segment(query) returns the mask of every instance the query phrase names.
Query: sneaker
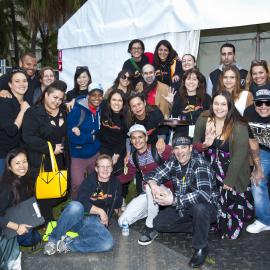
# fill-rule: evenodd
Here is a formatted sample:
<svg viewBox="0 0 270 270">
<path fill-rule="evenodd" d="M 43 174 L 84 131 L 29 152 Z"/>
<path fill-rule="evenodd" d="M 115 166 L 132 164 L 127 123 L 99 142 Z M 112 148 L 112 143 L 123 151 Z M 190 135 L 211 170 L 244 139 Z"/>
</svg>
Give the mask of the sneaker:
<svg viewBox="0 0 270 270">
<path fill-rule="evenodd" d="M 56 252 L 56 243 L 52 241 L 50 241 L 45 244 L 43 253 L 46 255 L 50 255 L 48 256 L 55 254 Z"/>
<path fill-rule="evenodd" d="M 146 226 L 145 227 L 138 241 L 138 244 L 143 245 L 147 245 L 151 244 L 154 239 L 158 236 L 158 232 L 152 228 L 150 228 Z"/>
<path fill-rule="evenodd" d="M 62 253 L 67 253 L 71 251 L 69 247 L 68 248 L 68 244 L 71 240 L 72 239 L 68 236 L 62 236 L 60 241 L 59 239 L 57 242 L 56 247 L 57 252 L 61 254 Z"/>
<path fill-rule="evenodd" d="M 250 233 L 259 233 L 263 231 L 270 230 L 270 226 L 264 224 L 257 220 L 256 219 L 254 223 L 253 223 L 248 226 L 247 225 L 246 231 Z"/>
</svg>

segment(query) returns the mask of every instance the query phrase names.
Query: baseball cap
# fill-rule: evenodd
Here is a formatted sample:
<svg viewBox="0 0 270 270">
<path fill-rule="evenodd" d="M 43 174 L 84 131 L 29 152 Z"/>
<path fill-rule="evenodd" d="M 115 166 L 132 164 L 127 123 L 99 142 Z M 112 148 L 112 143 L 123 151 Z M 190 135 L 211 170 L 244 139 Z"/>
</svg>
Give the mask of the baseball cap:
<svg viewBox="0 0 270 270">
<path fill-rule="evenodd" d="M 270 90 L 268 89 L 259 89 L 258 91 L 257 89 L 254 99 L 254 101 L 261 100 L 270 100 Z"/>
<path fill-rule="evenodd" d="M 101 83 L 91 83 L 90 86 L 88 93 L 90 94 L 91 92 L 96 91 L 100 91 L 102 94 L 104 91 L 104 90 Z"/>
<path fill-rule="evenodd" d="M 129 136 L 131 136 L 132 133 L 138 131 L 143 132 L 146 136 L 147 134 L 147 132 L 144 126 L 139 124 L 135 124 L 131 126 L 128 133 L 126 134 Z"/>
<path fill-rule="evenodd" d="M 173 138 L 172 144 L 173 148 L 178 146 L 185 145 L 191 145 L 192 143 L 192 139 L 190 137 L 181 135 L 179 136 L 177 136 Z"/>
</svg>

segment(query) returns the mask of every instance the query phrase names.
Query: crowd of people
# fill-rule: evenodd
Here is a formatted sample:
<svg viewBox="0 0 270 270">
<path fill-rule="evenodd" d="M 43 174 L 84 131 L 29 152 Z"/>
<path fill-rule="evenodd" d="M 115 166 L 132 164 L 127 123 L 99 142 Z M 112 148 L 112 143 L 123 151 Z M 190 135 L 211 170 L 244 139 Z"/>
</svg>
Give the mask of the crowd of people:
<svg viewBox="0 0 270 270">
<path fill-rule="evenodd" d="M 192 268 L 203 265 L 208 253 L 208 233 L 211 226 L 221 238 L 238 239 L 243 229 L 250 233 L 258 233 L 270 229 L 270 207 L 268 185 L 270 166 L 270 83 L 268 66 L 265 60 L 252 60 L 249 72 L 242 68 L 236 60 L 236 51 L 233 44 L 225 43 L 220 47 L 220 65 L 210 73 L 207 79 L 196 66 L 196 58 L 188 53 L 180 57 L 167 39 L 159 41 L 153 53 L 145 52 L 144 43 L 138 39 L 130 41 L 128 48 L 131 57 L 125 61 L 111 87 L 107 90 L 92 76 L 87 66 L 77 66 L 74 76 L 74 89 L 68 89 L 65 82 L 57 79 L 52 67 L 44 67 L 37 73 L 37 59 L 33 53 L 22 54 L 19 67 L 0 77 L 0 237 L 1 269 L 21 269 L 20 263 L 21 257 L 16 236 L 8 240 L 4 234 L 5 227 L 14 230 L 18 236 L 28 233 L 30 229 L 29 224 L 19 224 L 5 218 L 6 210 L 34 195 L 34 187 L 42 162 L 46 171 L 52 170 L 48 141 L 52 144 L 58 168 L 68 170 L 68 194 L 61 198 L 37 199 L 45 225 L 56 218 L 53 214 L 53 208 L 70 198 L 71 200 L 60 215 L 57 225 L 44 247 L 44 255 L 70 252 L 100 252 L 112 250 L 114 242 L 109 229 L 110 220 L 113 216 L 118 218 L 120 228 L 125 220 L 130 225 L 146 217 L 145 226 L 138 241 L 139 245 L 150 245 L 160 232 L 187 232 L 193 234 L 192 245 L 194 252 L 189 263 Z M 137 195 L 126 205 L 129 183 L 135 179 Z M 75 239 L 65 235 L 67 231 L 75 231 L 78 235 Z"/>
</svg>

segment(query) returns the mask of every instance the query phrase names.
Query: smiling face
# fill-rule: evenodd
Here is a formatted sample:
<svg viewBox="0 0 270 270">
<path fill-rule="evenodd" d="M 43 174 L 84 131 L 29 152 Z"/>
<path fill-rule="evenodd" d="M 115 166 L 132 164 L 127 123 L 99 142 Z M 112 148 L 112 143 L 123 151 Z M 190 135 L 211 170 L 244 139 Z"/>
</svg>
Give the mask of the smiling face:
<svg viewBox="0 0 270 270">
<path fill-rule="evenodd" d="M 145 101 L 142 101 L 139 97 L 135 97 L 131 99 L 129 103 L 130 107 L 130 108 L 132 112 L 138 119 L 143 120 L 145 117 L 145 109 L 146 105 Z"/>
<path fill-rule="evenodd" d="M 112 95 L 110 101 L 109 100 L 111 110 L 115 113 L 119 113 L 123 108 L 123 100 L 120 94 L 118 93 L 116 93 Z"/>
<path fill-rule="evenodd" d="M 147 135 L 140 131 L 134 131 L 130 136 L 130 138 L 131 142 L 134 147 L 139 153 L 143 153 L 147 148 Z"/>
<path fill-rule="evenodd" d="M 49 93 L 49 95 L 46 91 L 44 101 L 44 105 L 47 111 L 51 112 L 54 111 L 58 110 L 63 101 L 64 97 L 64 92 L 56 89 Z"/>
<path fill-rule="evenodd" d="M 228 113 L 228 106 L 227 101 L 225 97 L 221 95 L 218 95 L 214 98 L 213 103 L 213 111 L 216 118 L 223 120 L 225 119 Z"/>
<path fill-rule="evenodd" d="M 25 176 L 28 170 L 28 163 L 26 155 L 24 153 L 20 153 L 17 155 L 11 160 L 9 168 L 16 176 L 20 177 Z"/>
<path fill-rule="evenodd" d="M 134 43 L 133 44 L 130 51 L 132 56 L 135 60 L 136 61 L 140 61 L 142 57 L 143 51 L 143 49 L 140 43 L 138 42 Z"/>
<path fill-rule="evenodd" d="M 148 64 L 144 66 L 142 72 L 143 70 L 143 74 L 142 75 L 145 82 L 149 85 L 150 85 L 154 82 L 155 78 L 155 70 L 153 66 L 149 64 Z"/>
<path fill-rule="evenodd" d="M 103 93 L 101 91 L 97 90 L 96 90 L 89 93 L 88 98 L 88 103 L 94 107 L 96 108 L 99 107 L 103 99 Z"/>
<path fill-rule="evenodd" d="M 79 76 L 78 75 L 77 82 L 79 86 L 80 90 L 84 90 L 87 89 L 89 84 L 90 78 L 86 72 L 82 72 Z"/>
<path fill-rule="evenodd" d="M 165 62 L 167 60 L 169 53 L 169 49 L 165 46 L 161 44 L 158 49 L 158 56 L 162 62 Z"/>
<path fill-rule="evenodd" d="M 21 63 L 21 69 L 22 67 L 25 71 L 27 75 L 27 76 L 31 77 L 34 76 L 37 69 L 37 60 L 36 58 L 32 58 L 31 56 L 26 55 L 23 59 Z"/>
<path fill-rule="evenodd" d="M 186 86 L 187 93 L 189 96 L 196 95 L 196 91 L 198 87 L 199 82 L 196 74 L 194 73 L 192 73 L 186 78 L 185 83 L 185 88 Z"/>
<path fill-rule="evenodd" d="M 97 171 L 98 180 L 102 182 L 106 182 L 109 181 L 113 168 L 112 162 L 108 159 L 107 158 L 103 158 L 99 160 L 97 166 L 95 168 L 96 173 Z"/>
<path fill-rule="evenodd" d="M 49 69 L 48 69 L 44 71 L 43 76 L 40 80 L 42 85 L 45 87 L 46 87 L 51 84 L 51 83 L 55 81 L 55 77 L 53 71 Z"/>
<path fill-rule="evenodd" d="M 266 84 L 268 77 L 268 75 L 266 71 L 263 66 L 254 66 L 252 69 L 252 78 L 255 83 L 260 86 Z"/>
<path fill-rule="evenodd" d="M 120 77 L 119 83 L 122 87 L 126 88 L 130 83 L 130 76 L 128 72 L 125 73 L 125 74 Z"/>
<path fill-rule="evenodd" d="M 188 55 L 184 55 L 182 58 L 182 68 L 185 72 L 186 71 L 195 67 L 196 63 L 193 58 L 192 56 L 187 54 Z"/>
<path fill-rule="evenodd" d="M 231 70 L 229 70 L 225 72 L 223 78 L 223 83 L 225 87 L 225 88 L 228 92 L 232 93 L 236 86 L 236 74 Z"/>
<path fill-rule="evenodd" d="M 270 104 L 268 107 L 268 103 L 270 103 L 270 100 L 260 100 L 262 101 L 258 101 L 258 102 L 260 106 L 257 106 L 256 103 L 257 103 L 256 101 L 254 102 L 255 106 L 255 110 L 260 116 L 264 118 L 266 117 L 270 117 Z"/>
<path fill-rule="evenodd" d="M 28 88 L 28 83 L 27 78 L 25 74 L 21 72 L 17 72 L 17 73 L 12 74 L 11 82 L 8 83 L 10 88 L 12 92 L 16 97 L 21 96 L 23 96 L 26 92 Z"/>
<path fill-rule="evenodd" d="M 181 145 L 173 148 L 173 152 L 178 161 L 181 165 L 185 165 L 190 161 L 192 149 L 192 145 Z"/>
</svg>

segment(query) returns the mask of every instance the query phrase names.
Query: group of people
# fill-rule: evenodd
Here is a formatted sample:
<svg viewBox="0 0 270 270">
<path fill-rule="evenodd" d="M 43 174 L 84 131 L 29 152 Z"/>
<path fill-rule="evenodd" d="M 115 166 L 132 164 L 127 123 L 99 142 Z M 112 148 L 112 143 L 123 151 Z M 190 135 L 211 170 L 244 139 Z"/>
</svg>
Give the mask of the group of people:
<svg viewBox="0 0 270 270">
<path fill-rule="evenodd" d="M 2 229 L 7 228 L 15 230 L 18 236 L 28 233 L 29 224 L 18 224 L 5 218 L 5 210 L 34 195 L 34 184 L 39 172 L 42 160 L 46 171 L 51 171 L 51 162 L 47 141 L 51 142 L 59 169 L 68 169 L 69 195 L 72 199 L 61 214 L 57 224 L 44 247 L 44 254 L 49 255 L 71 251 L 78 252 L 102 252 L 113 249 L 113 239 L 108 227 L 112 216 L 117 215 L 119 227 L 126 220 L 130 225 L 146 217 L 145 226 L 138 241 L 139 245 L 150 245 L 160 232 L 193 232 L 192 244 L 194 252 L 189 263 L 192 268 L 204 264 L 208 251 L 208 233 L 211 225 L 221 238 L 238 239 L 246 222 L 256 220 L 245 228 L 250 234 L 270 230 L 270 206 L 268 190 L 270 151 L 269 123 L 270 119 L 270 91 L 268 66 L 265 60 L 252 61 L 249 73 L 236 62 L 236 52 L 233 44 L 225 43 L 220 48 L 221 65 L 206 78 L 196 66 L 196 58 L 189 53 L 180 57 L 167 40 L 160 40 L 153 53 L 145 52 L 144 43 L 138 39 L 130 41 L 128 48 L 131 58 L 125 61 L 112 86 L 105 91 L 100 83 L 93 82 L 88 66 L 77 66 L 74 77 L 74 88 L 68 91 L 66 83 L 57 79 L 52 67 L 43 67 L 37 75 L 37 59 L 31 52 L 21 56 L 20 67 L 0 77 L 0 240 L 1 268 L 6 269 L 20 269 L 20 254 L 16 238 L 6 239 Z M 39 199 L 38 203 L 46 224 L 55 219 L 53 215 L 53 208 L 68 198 Z M 128 185 L 135 177 L 137 196 L 124 208 L 125 198 L 128 192 Z M 74 238 L 65 235 L 67 231 L 77 232 L 78 236 Z M 170 120 L 178 120 L 175 126 L 170 125 Z M 12 252 L 4 253 L 8 246 Z"/>
</svg>

